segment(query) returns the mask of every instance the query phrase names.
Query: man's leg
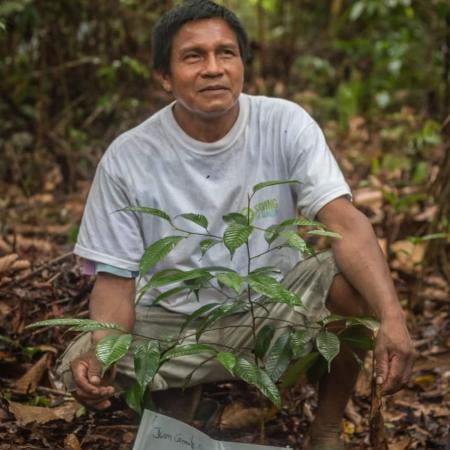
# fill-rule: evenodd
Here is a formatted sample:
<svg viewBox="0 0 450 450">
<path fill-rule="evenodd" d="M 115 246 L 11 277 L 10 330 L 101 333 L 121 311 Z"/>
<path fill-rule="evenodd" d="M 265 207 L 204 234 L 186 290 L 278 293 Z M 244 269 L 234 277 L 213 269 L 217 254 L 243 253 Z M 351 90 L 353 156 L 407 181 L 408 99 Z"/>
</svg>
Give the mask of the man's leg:
<svg viewBox="0 0 450 450">
<path fill-rule="evenodd" d="M 310 441 L 307 448 L 313 450 L 339 450 L 344 447 L 339 437 L 341 432 L 341 423 L 346 405 L 354 389 L 360 368 L 353 354 L 354 351 L 363 360 L 365 351 L 351 349 L 346 344 L 342 343 L 340 352 L 331 365 L 331 371 L 325 375 L 319 384 L 318 405 L 315 415 L 315 419 L 310 430 Z M 327 301 L 327 306 L 331 313 L 346 316 L 357 316 L 370 315 L 370 311 L 362 298 L 348 282 L 342 274 L 338 274 L 334 278 L 331 285 Z M 337 331 L 341 325 L 332 322 L 329 326 L 330 331 Z M 362 327 L 354 332 L 363 335 L 367 335 L 368 331 Z"/>
</svg>

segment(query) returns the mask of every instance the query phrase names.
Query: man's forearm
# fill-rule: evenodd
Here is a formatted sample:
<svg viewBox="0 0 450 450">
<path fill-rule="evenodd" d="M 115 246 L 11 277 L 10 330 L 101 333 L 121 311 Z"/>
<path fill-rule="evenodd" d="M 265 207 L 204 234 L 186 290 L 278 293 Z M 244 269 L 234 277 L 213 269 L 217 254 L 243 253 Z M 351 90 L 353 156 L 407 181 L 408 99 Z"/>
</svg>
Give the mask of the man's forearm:
<svg viewBox="0 0 450 450">
<path fill-rule="evenodd" d="M 365 216 L 344 199 L 338 199 L 339 203 L 319 214 L 319 218 L 323 223 L 342 236 L 341 240 L 334 240 L 332 247 L 338 266 L 344 275 L 353 286 L 364 298 L 380 320 L 396 320 L 402 317 L 402 312 L 385 258 L 379 246 L 371 225 Z"/>
<path fill-rule="evenodd" d="M 135 318 L 135 306 L 134 302 L 135 294 L 135 280 L 120 277 L 105 273 L 99 273 L 97 277 L 90 299 L 90 318 L 98 321 L 105 322 L 115 323 L 121 326 L 129 332 L 133 329 Z M 112 333 L 106 330 L 98 330 L 92 333 L 92 341 L 95 343 L 105 336 Z"/>
</svg>

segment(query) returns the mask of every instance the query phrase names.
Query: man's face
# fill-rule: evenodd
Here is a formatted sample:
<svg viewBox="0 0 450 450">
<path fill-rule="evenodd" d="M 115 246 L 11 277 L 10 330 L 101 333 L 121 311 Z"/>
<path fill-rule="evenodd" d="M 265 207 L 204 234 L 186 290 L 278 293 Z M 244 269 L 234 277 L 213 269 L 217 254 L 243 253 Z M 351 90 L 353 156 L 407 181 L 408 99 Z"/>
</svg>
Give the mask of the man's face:
<svg viewBox="0 0 450 450">
<path fill-rule="evenodd" d="M 180 28 L 173 38 L 170 62 L 170 73 L 163 76 L 163 87 L 172 92 L 177 102 L 177 107 L 182 109 L 184 113 L 188 113 L 204 119 L 219 117 L 235 112 L 238 98 L 243 88 L 244 70 L 236 35 L 224 20 L 215 18 L 192 21 L 185 24 Z"/>
</svg>

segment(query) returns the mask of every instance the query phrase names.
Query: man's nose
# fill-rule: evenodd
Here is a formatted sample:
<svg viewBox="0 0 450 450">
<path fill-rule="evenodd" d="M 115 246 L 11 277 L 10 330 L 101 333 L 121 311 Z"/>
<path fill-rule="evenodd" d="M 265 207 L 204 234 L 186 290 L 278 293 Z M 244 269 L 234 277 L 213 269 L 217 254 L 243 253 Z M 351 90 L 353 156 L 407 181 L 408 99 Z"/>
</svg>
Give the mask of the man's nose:
<svg viewBox="0 0 450 450">
<path fill-rule="evenodd" d="M 217 55 L 213 54 L 211 54 L 205 59 L 205 63 L 203 73 L 204 76 L 218 76 L 222 74 L 223 72 L 223 68 L 220 59 Z"/>
</svg>

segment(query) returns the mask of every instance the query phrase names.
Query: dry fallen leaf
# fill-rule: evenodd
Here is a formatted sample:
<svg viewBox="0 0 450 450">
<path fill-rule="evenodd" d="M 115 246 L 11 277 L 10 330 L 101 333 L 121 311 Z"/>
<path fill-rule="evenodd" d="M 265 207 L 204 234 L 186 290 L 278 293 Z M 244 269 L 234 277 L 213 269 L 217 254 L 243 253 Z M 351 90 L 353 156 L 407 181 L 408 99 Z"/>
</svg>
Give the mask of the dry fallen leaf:
<svg viewBox="0 0 450 450">
<path fill-rule="evenodd" d="M 33 249 L 43 253 L 50 253 L 52 250 L 52 245 L 48 241 L 41 239 L 31 238 L 27 238 L 21 235 L 16 235 L 16 246 L 19 250 L 26 251 Z"/>
<path fill-rule="evenodd" d="M 412 380 L 413 384 L 424 387 L 428 386 L 434 382 L 436 377 L 434 374 L 426 374 L 428 375 L 423 375 L 417 376 Z"/>
<path fill-rule="evenodd" d="M 30 261 L 26 260 L 18 260 L 20 261 L 15 261 L 11 267 L 11 270 L 16 271 L 25 270 L 30 268 L 31 266 L 31 265 Z"/>
<path fill-rule="evenodd" d="M 82 450 L 80 443 L 78 439 L 74 433 L 67 435 L 65 439 L 64 440 L 64 449 L 67 450 Z"/>
<path fill-rule="evenodd" d="M 423 289 L 419 294 L 421 298 L 445 302 L 449 302 L 450 304 L 450 294 L 446 291 L 439 289 L 431 287 L 426 287 L 428 288 Z"/>
<path fill-rule="evenodd" d="M 276 413 L 275 407 L 248 407 L 240 402 L 235 402 L 225 407 L 220 419 L 219 426 L 220 429 L 242 429 L 254 426 L 271 419 Z"/>
<path fill-rule="evenodd" d="M 12 310 L 11 306 L 4 302 L 0 302 L 0 318 L 2 318 L 8 315 L 11 311 Z"/>
<path fill-rule="evenodd" d="M 76 411 L 79 407 L 79 404 L 75 402 L 71 402 L 63 406 L 55 408 L 49 408 L 25 405 L 17 402 L 9 401 L 9 411 L 15 416 L 19 426 L 24 426 L 30 423 L 34 422 L 42 424 L 55 420 L 63 420 L 70 423 L 73 419 Z"/>
<path fill-rule="evenodd" d="M 17 393 L 25 394 L 34 392 L 39 383 L 47 369 L 52 356 L 48 353 L 46 353 L 15 383 L 14 387 L 14 391 L 19 392 Z"/>
<path fill-rule="evenodd" d="M 438 210 L 437 206 L 433 205 L 426 208 L 418 214 L 414 215 L 413 219 L 416 221 L 420 222 L 431 221 L 433 220 Z"/>
<path fill-rule="evenodd" d="M 423 243 L 413 244 L 411 241 L 404 240 L 394 242 L 391 246 L 391 250 L 395 255 L 395 260 L 393 260 L 391 265 L 394 269 L 403 271 L 408 273 L 412 273 L 419 270 L 424 257 L 425 250 L 425 246 Z"/>
<path fill-rule="evenodd" d="M 391 450 L 407 450 L 411 448 L 412 439 L 409 437 L 403 437 L 398 440 L 393 441 L 395 442 L 390 443 L 389 448 Z"/>
<path fill-rule="evenodd" d="M 354 428 L 353 433 L 359 431 L 360 431 L 361 425 L 363 421 L 363 420 L 362 416 L 358 413 L 352 400 L 353 399 L 350 399 L 347 404 L 345 411 L 345 416 L 354 426 Z"/>
<path fill-rule="evenodd" d="M 381 208 L 383 204 L 383 196 L 382 192 L 378 189 L 368 188 L 357 189 L 354 193 L 354 201 L 355 205 L 360 206 L 365 206 L 369 207 L 374 210 L 377 210 Z"/>
<path fill-rule="evenodd" d="M 9 244 L 4 240 L 0 238 L 0 251 L 3 253 L 8 254 L 12 252 L 12 248 L 10 244 Z"/>
<path fill-rule="evenodd" d="M 13 265 L 19 257 L 17 254 L 14 253 L 0 258 L 0 273 L 6 272 L 10 270 Z"/>
</svg>

